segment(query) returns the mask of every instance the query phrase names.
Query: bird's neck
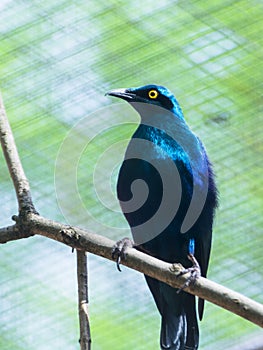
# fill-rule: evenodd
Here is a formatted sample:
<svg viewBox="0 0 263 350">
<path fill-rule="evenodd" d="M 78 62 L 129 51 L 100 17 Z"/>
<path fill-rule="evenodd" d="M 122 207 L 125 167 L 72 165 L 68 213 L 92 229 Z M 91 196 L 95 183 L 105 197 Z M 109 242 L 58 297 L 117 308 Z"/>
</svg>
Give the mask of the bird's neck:
<svg viewBox="0 0 263 350">
<path fill-rule="evenodd" d="M 184 117 L 183 112 L 179 104 L 177 104 L 179 103 L 175 104 L 173 108 L 172 113 L 176 115 L 179 119 L 184 121 Z"/>
</svg>

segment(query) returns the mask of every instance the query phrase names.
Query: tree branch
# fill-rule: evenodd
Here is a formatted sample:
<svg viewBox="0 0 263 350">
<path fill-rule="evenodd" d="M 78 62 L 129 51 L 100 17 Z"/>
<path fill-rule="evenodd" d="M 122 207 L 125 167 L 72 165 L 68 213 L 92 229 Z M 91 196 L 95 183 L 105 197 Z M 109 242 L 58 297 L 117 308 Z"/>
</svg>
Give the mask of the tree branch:
<svg viewBox="0 0 263 350">
<path fill-rule="evenodd" d="M 112 260 L 112 248 L 115 242 L 107 238 L 76 227 L 67 226 L 31 213 L 23 223 L 24 230 L 29 234 L 38 234 L 68 245 L 79 250 L 87 251 L 96 255 Z M 246 319 L 262 327 L 263 327 L 263 305 L 227 288 L 220 285 L 205 278 L 200 277 L 195 284 L 185 288 L 186 291 L 209 301 Z M 188 275 L 177 277 L 177 275 L 182 269 L 181 264 L 170 264 L 143 253 L 133 248 L 127 249 L 127 259 L 121 263 L 127 266 L 166 283 L 175 288 L 180 288 L 187 280 Z M 0 243 L 2 242 L 0 234 Z"/>
<path fill-rule="evenodd" d="M 3 244 L 7 242 L 24 238 L 27 238 L 33 235 L 29 233 L 24 231 L 22 227 L 22 226 L 19 225 L 19 220 L 18 221 L 17 219 L 18 223 L 13 225 L 1 228 L 0 229 L 0 244 Z M 18 219 L 18 218 L 19 217 L 15 216 L 13 217 Z"/>
<path fill-rule="evenodd" d="M 10 125 L 7 118 L 3 102 L 1 95 L 0 96 L 0 138 L 3 151 L 9 171 L 11 177 L 16 191 L 17 201 L 18 199 L 19 213 L 21 214 L 27 212 L 32 212 L 37 213 L 34 207 L 31 196 L 30 191 L 29 183 L 25 175 L 18 153 L 13 136 Z"/>
<path fill-rule="evenodd" d="M 16 221 L 16 225 L 6 227 L 0 230 L 1 238 L 4 242 L 8 240 L 13 240 L 27 237 L 32 235 L 28 229 L 28 231 L 24 229 L 23 221 L 26 221 L 27 215 L 30 213 L 38 214 L 34 207 L 30 191 L 30 187 L 22 166 L 15 143 L 11 128 L 7 118 L 3 102 L 0 95 L 0 136 L 2 148 L 15 189 L 18 203 L 19 212 L 19 216 L 13 216 L 13 220 Z M 88 298 L 87 289 L 87 268 L 86 253 L 82 251 L 77 251 L 77 258 L 78 289 L 79 297 L 79 311 L 80 333 L 80 338 L 81 350 L 90 350 L 90 332 L 87 308 Z"/>
<path fill-rule="evenodd" d="M 85 251 L 77 250 L 77 267 L 78 287 L 79 305 L 79 314 L 80 336 L 80 342 L 81 350 L 91 350 L 91 339 L 89 319 L 88 310 L 88 278 L 87 257 Z"/>
</svg>

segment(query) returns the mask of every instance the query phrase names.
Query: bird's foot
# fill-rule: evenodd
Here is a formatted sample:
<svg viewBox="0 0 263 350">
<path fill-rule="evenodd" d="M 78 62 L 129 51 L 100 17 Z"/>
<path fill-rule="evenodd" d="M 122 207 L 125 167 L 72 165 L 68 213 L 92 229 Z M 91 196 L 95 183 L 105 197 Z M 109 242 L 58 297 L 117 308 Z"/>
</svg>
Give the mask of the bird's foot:
<svg viewBox="0 0 263 350">
<path fill-rule="evenodd" d="M 132 248 L 134 245 L 133 241 L 128 238 L 129 237 L 126 237 L 120 240 L 115 243 L 112 249 L 112 259 L 116 259 L 117 268 L 120 272 L 121 270 L 120 265 L 122 260 L 125 260 L 126 258 L 127 249 L 130 248 Z"/>
<path fill-rule="evenodd" d="M 179 293 L 191 284 L 194 284 L 196 281 L 201 275 L 201 270 L 198 262 L 194 256 L 193 254 L 188 254 L 188 258 L 193 264 L 193 266 L 189 268 L 186 268 L 179 272 L 177 276 L 181 276 L 185 274 L 190 274 L 186 281 L 181 288 L 178 289 L 177 293 Z"/>
</svg>

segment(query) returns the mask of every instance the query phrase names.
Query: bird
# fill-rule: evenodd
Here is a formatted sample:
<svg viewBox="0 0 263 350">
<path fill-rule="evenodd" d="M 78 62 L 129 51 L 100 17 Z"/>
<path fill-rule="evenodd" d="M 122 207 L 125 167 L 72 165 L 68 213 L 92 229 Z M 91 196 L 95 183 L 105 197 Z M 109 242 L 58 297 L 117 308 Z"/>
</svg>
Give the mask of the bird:
<svg viewBox="0 0 263 350">
<path fill-rule="evenodd" d="M 113 257 L 117 257 L 118 269 L 121 259 L 125 259 L 125 250 L 129 247 L 133 247 L 168 263 L 180 263 L 191 273 L 189 281 L 193 281 L 201 275 L 206 278 L 211 248 L 213 222 L 218 201 L 218 194 L 213 169 L 205 148 L 201 141 L 186 123 L 183 112 L 176 98 L 166 87 L 154 84 L 144 86 L 111 90 L 105 94 L 116 97 L 128 102 L 140 115 L 140 123 L 131 138 L 126 150 L 124 158 L 119 171 L 117 182 L 117 196 L 123 213 L 131 229 L 133 241 L 126 237 L 118 241 L 113 248 Z M 191 350 L 198 349 L 199 343 L 199 332 L 196 309 L 198 308 L 199 319 L 202 320 L 205 301 L 199 298 L 197 308 L 196 303 L 196 297 L 183 290 L 185 286 L 180 289 L 174 288 L 145 274 L 145 278 L 161 316 L 160 349 L 181 350 L 186 349 Z"/>
</svg>

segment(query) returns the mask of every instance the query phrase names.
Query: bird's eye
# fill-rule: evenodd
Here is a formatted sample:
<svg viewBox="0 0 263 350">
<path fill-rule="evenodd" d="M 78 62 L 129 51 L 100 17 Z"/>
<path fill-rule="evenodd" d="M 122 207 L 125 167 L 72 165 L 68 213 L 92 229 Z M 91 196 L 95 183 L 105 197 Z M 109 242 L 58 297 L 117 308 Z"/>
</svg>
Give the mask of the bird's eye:
<svg viewBox="0 0 263 350">
<path fill-rule="evenodd" d="M 156 99 L 157 98 L 159 94 L 157 90 L 150 90 L 148 93 L 149 98 L 152 99 Z"/>
</svg>

